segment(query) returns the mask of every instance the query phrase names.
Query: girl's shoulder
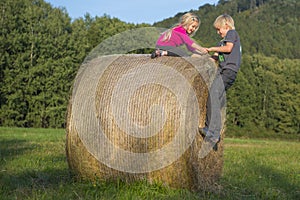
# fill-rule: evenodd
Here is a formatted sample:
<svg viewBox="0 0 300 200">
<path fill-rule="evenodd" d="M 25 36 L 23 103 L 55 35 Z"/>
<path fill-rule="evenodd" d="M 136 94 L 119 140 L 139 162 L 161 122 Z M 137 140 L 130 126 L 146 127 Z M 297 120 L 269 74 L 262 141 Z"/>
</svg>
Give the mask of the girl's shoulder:
<svg viewBox="0 0 300 200">
<path fill-rule="evenodd" d="M 179 26 L 175 26 L 173 29 L 174 31 L 184 34 L 186 34 L 186 30 L 184 29 L 182 25 L 177 25 Z"/>
</svg>

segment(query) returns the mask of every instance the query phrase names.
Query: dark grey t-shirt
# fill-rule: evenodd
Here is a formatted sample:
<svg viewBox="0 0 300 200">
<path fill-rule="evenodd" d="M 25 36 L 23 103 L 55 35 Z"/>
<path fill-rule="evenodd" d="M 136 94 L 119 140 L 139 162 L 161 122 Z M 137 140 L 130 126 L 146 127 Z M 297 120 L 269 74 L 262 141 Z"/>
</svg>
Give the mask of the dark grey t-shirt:
<svg viewBox="0 0 300 200">
<path fill-rule="evenodd" d="M 232 51 L 229 53 L 220 53 L 218 54 L 223 55 L 223 60 L 220 60 L 219 58 L 219 64 L 222 69 L 230 69 L 236 72 L 239 70 L 241 62 L 241 49 L 240 38 L 238 34 L 235 30 L 229 30 L 226 35 L 224 39 L 221 42 L 220 40 L 219 46 L 223 46 L 227 43 L 225 42 L 230 42 L 234 44 L 233 47 Z"/>
</svg>

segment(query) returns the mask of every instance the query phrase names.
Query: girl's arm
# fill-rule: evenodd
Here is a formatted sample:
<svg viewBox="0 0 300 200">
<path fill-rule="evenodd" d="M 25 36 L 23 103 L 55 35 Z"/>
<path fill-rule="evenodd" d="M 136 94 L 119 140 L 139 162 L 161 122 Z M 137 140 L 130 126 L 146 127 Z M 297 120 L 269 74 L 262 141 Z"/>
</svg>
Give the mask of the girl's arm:
<svg viewBox="0 0 300 200">
<path fill-rule="evenodd" d="M 205 49 L 207 48 L 204 48 L 197 44 L 186 34 L 179 33 L 179 35 L 182 40 L 187 47 L 189 51 L 194 52 L 201 55 L 203 54 L 207 54 L 209 52 Z"/>
<path fill-rule="evenodd" d="M 199 45 L 195 43 L 194 43 L 190 46 L 195 49 L 194 51 L 199 54 L 207 54 L 208 52 L 208 50 L 206 48 L 202 47 Z"/>
</svg>

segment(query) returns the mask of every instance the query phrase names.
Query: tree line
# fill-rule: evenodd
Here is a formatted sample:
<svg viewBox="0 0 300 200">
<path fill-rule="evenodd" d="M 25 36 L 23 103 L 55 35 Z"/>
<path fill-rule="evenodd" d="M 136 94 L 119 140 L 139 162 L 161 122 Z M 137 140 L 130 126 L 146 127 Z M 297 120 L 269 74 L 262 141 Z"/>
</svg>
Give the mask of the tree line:
<svg viewBox="0 0 300 200">
<path fill-rule="evenodd" d="M 88 14 L 80 18 L 72 20 L 64 8 L 56 8 L 42 0 L 3 0 L 0 4 L 0 22 L 1 26 L 0 41 L 1 48 L 0 67 L 0 126 L 59 128 L 65 127 L 67 107 L 74 78 L 81 64 L 92 49 L 107 38 L 127 30 L 143 27 L 161 27 L 168 28 L 176 23 L 181 13 L 157 23 L 153 24 L 138 24 L 126 23 L 107 15 L 93 17 Z M 219 14 L 228 13 L 234 17 L 243 47 L 243 61 L 236 83 L 228 93 L 228 116 L 227 125 L 233 127 L 257 127 L 287 134 L 300 133 L 300 103 L 299 92 L 300 68 L 300 49 L 298 33 L 299 29 L 299 1 L 291 0 L 275 0 L 250 2 L 242 0 L 233 0 L 229 1 L 221 1 L 216 5 L 207 4 L 193 11 L 200 16 L 202 22 L 199 31 L 194 37 L 196 41 L 204 46 L 213 46 L 220 40 L 212 26 L 214 20 Z M 149 53 L 151 49 L 136 51 L 142 53 Z"/>
</svg>

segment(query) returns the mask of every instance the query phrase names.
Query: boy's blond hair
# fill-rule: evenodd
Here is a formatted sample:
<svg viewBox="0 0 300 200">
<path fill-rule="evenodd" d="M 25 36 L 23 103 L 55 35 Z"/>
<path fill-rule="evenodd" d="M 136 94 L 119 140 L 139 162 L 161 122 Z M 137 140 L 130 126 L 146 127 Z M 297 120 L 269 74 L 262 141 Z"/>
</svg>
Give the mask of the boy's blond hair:
<svg viewBox="0 0 300 200">
<path fill-rule="evenodd" d="M 229 15 L 228 14 L 224 14 L 219 16 L 218 16 L 215 21 L 213 25 L 214 25 L 215 28 L 219 28 L 224 26 L 226 25 L 231 29 L 235 29 L 234 22 L 233 18 Z"/>
<path fill-rule="evenodd" d="M 199 28 L 201 22 L 198 16 L 192 13 L 188 12 L 189 13 L 186 13 L 180 18 L 179 23 L 176 24 L 171 28 L 166 31 L 164 35 L 163 41 L 167 41 L 170 40 L 172 33 L 173 28 L 179 25 L 183 25 L 181 26 L 186 27 L 188 26 L 194 22 L 198 22 L 198 27 L 196 29 L 190 36 L 192 36 L 196 33 Z"/>
</svg>

